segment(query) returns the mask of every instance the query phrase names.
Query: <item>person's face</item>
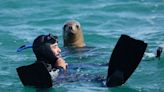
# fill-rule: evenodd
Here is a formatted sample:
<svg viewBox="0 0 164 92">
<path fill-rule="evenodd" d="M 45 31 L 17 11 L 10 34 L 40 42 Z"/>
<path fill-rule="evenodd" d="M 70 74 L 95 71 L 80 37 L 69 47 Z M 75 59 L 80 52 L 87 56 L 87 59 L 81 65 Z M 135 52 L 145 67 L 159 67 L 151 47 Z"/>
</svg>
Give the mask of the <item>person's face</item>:
<svg viewBox="0 0 164 92">
<path fill-rule="evenodd" d="M 52 51 L 57 58 L 61 57 L 60 56 L 61 49 L 58 47 L 58 43 L 53 43 L 55 44 L 51 44 L 50 47 Z"/>
</svg>

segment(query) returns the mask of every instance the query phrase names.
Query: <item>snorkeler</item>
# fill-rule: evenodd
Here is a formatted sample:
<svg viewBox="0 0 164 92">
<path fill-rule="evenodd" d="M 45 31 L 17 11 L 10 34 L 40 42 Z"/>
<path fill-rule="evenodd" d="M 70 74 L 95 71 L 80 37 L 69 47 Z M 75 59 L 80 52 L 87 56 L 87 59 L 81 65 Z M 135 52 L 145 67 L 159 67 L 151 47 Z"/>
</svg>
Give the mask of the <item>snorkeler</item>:
<svg viewBox="0 0 164 92">
<path fill-rule="evenodd" d="M 41 35 L 36 38 L 33 43 L 33 51 L 37 59 L 36 63 L 37 62 L 42 62 L 46 64 L 48 64 L 53 68 L 60 67 L 64 69 L 65 70 L 66 70 L 67 62 L 66 64 L 63 58 L 62 58 L 60 54 L 61 50 L 58 46 L 57 36 L 54 36 L 51 34 L 47 35 Z"/>
<path fill-rule="evenodd" d="M 29 65 L 23 66 L 17 68 L 17 72 L 21 81 L 24 86 L 32 86 L 40 88 L 48 88 L 53 86 L 53 84 L 52 80 L 56 78 L 62 72 L 66 70 L 68 64 L 65 61 L 61 56 L 60 54 L 61 50 L 58 46 L 57 36 L 54 36 L 51 34 L 47 35 L 41 35 L 36 38 L 33 43 L 33 51 L 37 59 L 35 63 Z"/>
</svg>

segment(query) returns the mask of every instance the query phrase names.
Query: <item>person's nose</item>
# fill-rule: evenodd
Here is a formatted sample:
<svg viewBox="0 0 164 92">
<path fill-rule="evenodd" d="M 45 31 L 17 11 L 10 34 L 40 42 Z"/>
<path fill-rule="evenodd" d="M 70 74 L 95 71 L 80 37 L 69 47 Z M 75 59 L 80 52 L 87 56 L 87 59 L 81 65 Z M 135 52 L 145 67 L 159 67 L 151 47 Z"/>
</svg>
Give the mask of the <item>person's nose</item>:
<svg viewBox="0 0 164 92">
<path fill-rule="evenodd" d="M 59 46 L 57 52 L 60 53 L 61 53 L 61 48 L 60 50 Z"/>
</svg>

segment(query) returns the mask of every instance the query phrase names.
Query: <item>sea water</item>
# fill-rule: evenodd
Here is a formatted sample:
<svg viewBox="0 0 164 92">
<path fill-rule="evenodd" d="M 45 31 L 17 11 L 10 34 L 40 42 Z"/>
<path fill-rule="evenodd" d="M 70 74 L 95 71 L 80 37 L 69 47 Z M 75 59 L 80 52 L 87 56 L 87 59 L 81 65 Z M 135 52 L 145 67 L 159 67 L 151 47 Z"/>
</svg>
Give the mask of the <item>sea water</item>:
<svg viewBox="0 0 164 92">
<path fill-rule="evenodd" d="M 16 49 L 20 46 L 24 44 L 31 44 L 36 36 L 42 34 L 46 34 L 51 33 L 59 37 L 59 46 L 63 49 L 62 36 L 62 28 L 65 22 L 69 20 L 76 20 L 80 22 L 83 30 L 85 41 L 87 46 L 94 47 L 89 50 L 81 52 L 64 55 L 64 59 L 69 63 L 74 63 L 74 65 L 81 68 L 77 68 L 77 72 L 83 74 L 94 75 L 99 75 L 106 76 L 108 67 L 104 65 L 109 61 L 113 49 L 121 34 L 125 34 L 137 39 L 145 41 L 148 45 L 146 52 L 149 53 L 154 53 L 158 46 L 164 47 L 164 0 L 0 0 L 0 91 L 3 92 L 47 92 L 164 92 L 164 54 L 163 52 L 160 60 L 148 57 L 144 57 L 139 65 L 135 71 L 125 84 L 119 87 L 113 88 L 108 88 L 104 86 L 99 82 L 84 81 L 80 80 L 72 82 L 66 82 L 56 85 L 49 89 L 38 89 L 31 87 L 24 87 L 18 77 L 16 70 L 17 67 L 25 65 L 32 64 L 36 59 L 31 49 L 24 50 L 23 52 L 19 53 L 16 52 Z M 95 65 L 100 65 L 98 67 Z"/>
</svg>

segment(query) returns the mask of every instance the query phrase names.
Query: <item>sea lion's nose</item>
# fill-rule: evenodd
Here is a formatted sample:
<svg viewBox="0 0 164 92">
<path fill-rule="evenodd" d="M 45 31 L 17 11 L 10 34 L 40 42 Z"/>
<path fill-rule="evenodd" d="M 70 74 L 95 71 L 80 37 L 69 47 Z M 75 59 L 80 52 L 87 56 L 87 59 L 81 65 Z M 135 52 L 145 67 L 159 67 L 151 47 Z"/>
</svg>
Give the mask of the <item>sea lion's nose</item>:
<svg viewBox="0 0 164 92">
<path fill-rule="evenodd" d="M 70 27 L 68 28 L 69 30 L 73 30 L 72 26 L 68 26 Z"/>
<path fill-rule="evenodd" d="M 77 29 L 76 29 L 74 25 L 70 25 L 72 26 L 68 26 L 68 32 L 72 34 L 75 34 Z"/>
</svg>

